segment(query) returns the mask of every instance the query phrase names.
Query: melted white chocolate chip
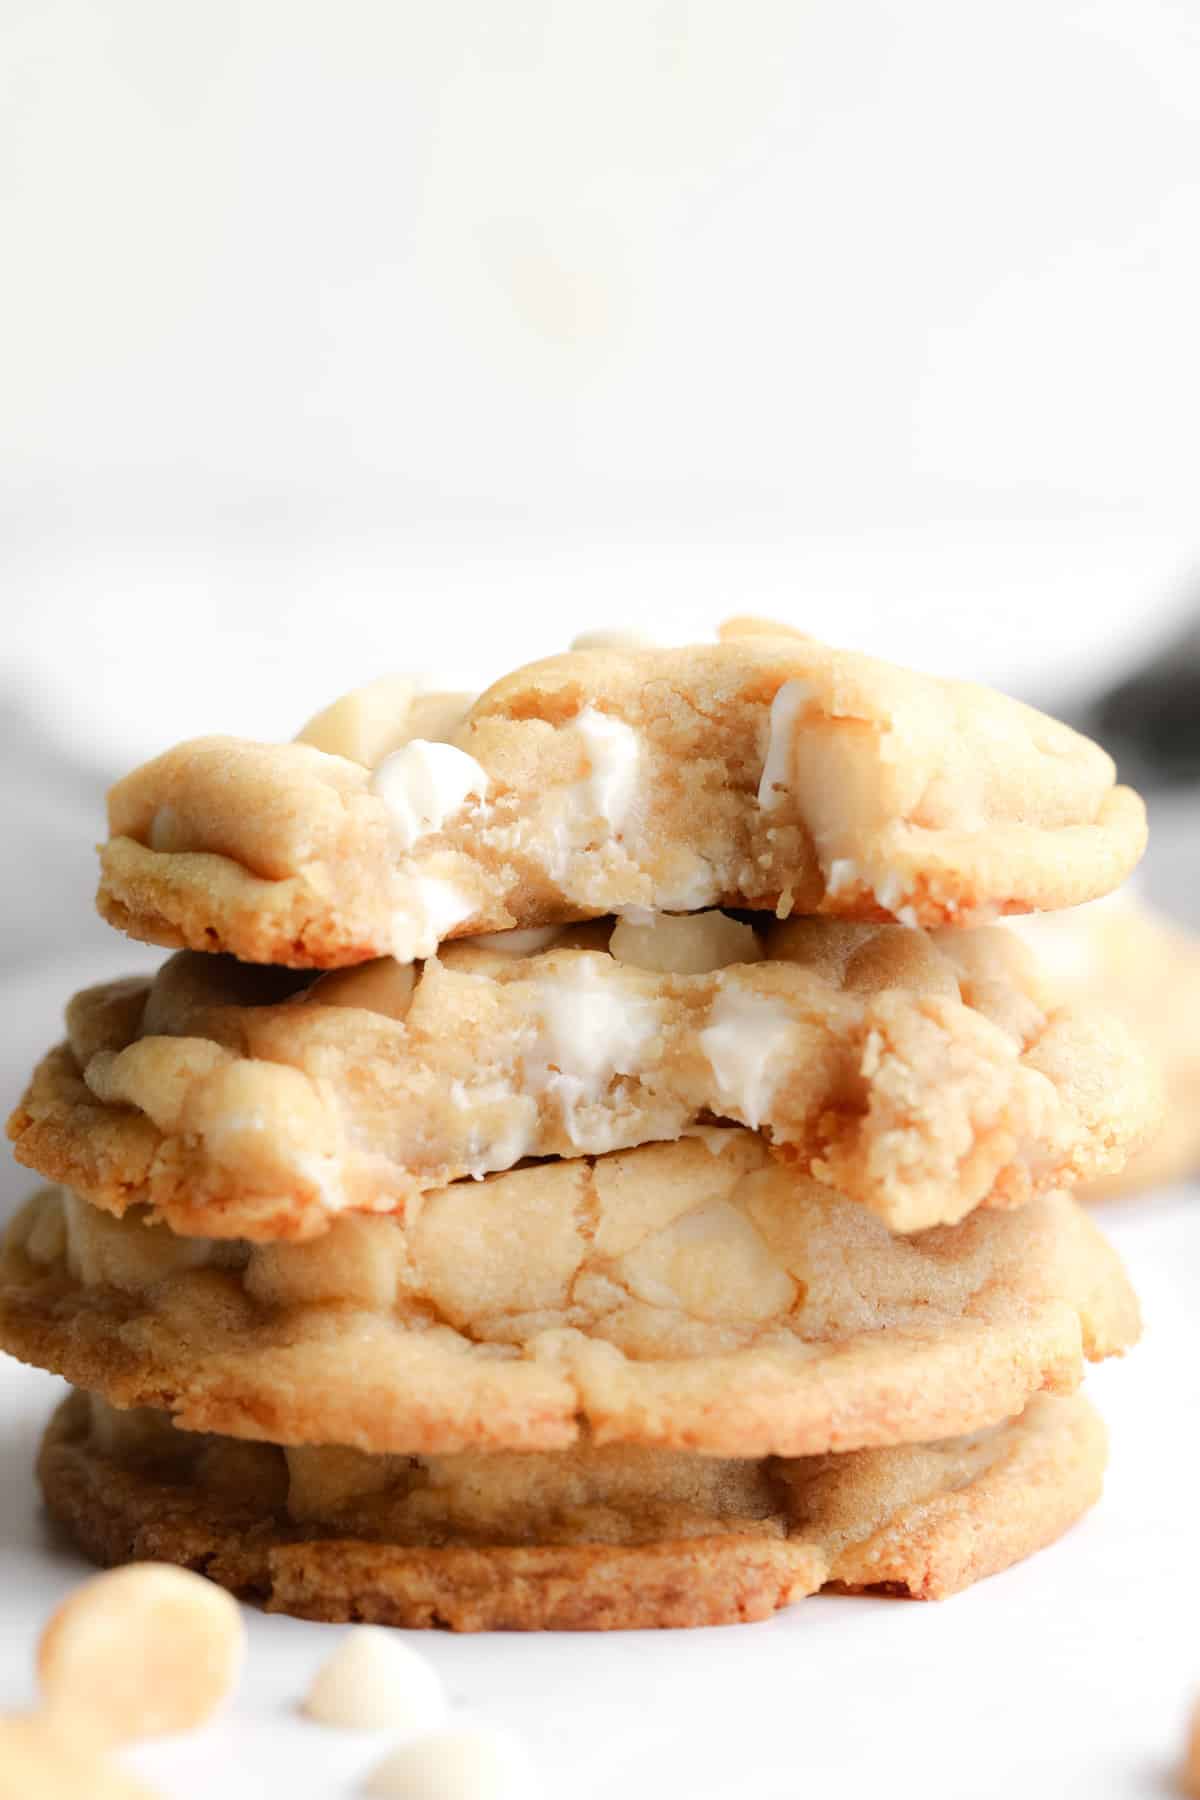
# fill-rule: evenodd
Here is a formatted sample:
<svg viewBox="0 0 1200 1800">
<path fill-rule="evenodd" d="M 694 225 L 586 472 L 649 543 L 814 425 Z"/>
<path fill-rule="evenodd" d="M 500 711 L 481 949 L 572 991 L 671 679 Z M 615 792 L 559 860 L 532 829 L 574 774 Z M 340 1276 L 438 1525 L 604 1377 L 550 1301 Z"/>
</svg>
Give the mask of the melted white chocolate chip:
<svg viewBox="0 0 1200 1800">
<path fill-rule="evenodd" d="M 534 1092 L 549 1092 L 560 1097 L 572 1140 L 581 1145 L 574 1116 L 578 1108 L 601 1100 L 615 1076 L 638 1074 L 657 1023 L 656 1010 L 649 1002 L 632 1000 L 607 984 L 590 961 L 571 974 L 551 977 L 540 983 L 541 1029 L 535 1046 L 526 1059 L 525 1077 Z"/>
<path fill-rule="evenodd" d="M 571 727 L 583 738 L 591 772 L 579 786 L 578 808 L 581 812 L 602 818 L 614 831 L 621 827 L 634 799 L 641 753 L 638 735 L 626 722 L 588 706 L 576 716 Z"/>
<path fill-rule="evenodd" d="M 866 889 L 883 909 L 891 914 L 901 924 L 916 927 L 919 922 L 915 907 L 906 900 L 906 885 L 902 876 L 895 871 L 883 870 L 872 877 L 867 870 L 850 858 L 835 858 L 830 862 L 827 880 L 827 891 L 832 897 L 850 891 L 860 886 Z"/>
<path fill-rule="evenodd" d="M 373 773 L 371 787 L 388 809 L 396 842 L 401 849 L 408 852 L 424 837 L 441 830 L 465 805 L 470 796 L 484 797 L 489 782 L 486 773 L 475 759 L 454 746 L 416 738 L 384 758 Z"/>
<path fill-rule="evenodd" d="M 810 684 L 798 679 L 794 679 L 783 684 L 776 693 L 770 709 L 768 745 L 758 793 L 758 805 L 764 811 L 773 810 L 780 805 L 790 785 L 794 733 L 796 720 L 802 706 L 814 696 Z"/>
<path fill-rule="evenodd" d="M 399 964 L 435 955 L 441 941 L 458 925 L 467 920 L 476 909 L 476 902 L 453 882 L 429 874 L 401 878 L 397 885 L 392 954 Z"/>
<path fill-rule="evenodd" d="M 469 1175 L 478 1180 L 490 1173 L 509 1168 L 534 1150 L 537 1139 L 538 1117 L 537 1101 L 531 1096 L 518 1094 L 508 1082 L 496 1081 L 468 1087 L 460 1080 L 451 1081 L 450 1091 L 455 1104 L 463 1111 L 472 1110 L 480 1121 L 472 1130 L 466 1157 Z"/>
<path fill-rule="evenodd" d="M 778 1081 L 776 1058 L 788 1049 L 794 1034 L 793 1021 L 779 1001 L 752 993 L 722 990 L 711 1008 L 708 1026 L 700 1033 L 700 1045 L 710 1064 L 724 1102 L 751 1128 L 756 1130 L 769 1109 Z"/>
</svg>

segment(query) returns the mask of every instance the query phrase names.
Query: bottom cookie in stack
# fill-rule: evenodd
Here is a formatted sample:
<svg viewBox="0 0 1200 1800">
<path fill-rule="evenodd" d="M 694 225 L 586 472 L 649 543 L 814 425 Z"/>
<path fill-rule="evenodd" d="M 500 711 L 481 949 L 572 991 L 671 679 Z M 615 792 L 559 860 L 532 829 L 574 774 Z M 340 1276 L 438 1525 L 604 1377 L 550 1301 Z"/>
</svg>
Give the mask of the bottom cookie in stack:
<svg viewBox="0 0 1200 1800">
<path fill-rule="evenodd" d="M 682 1627 L 756 1620 L 823 1588 L 940 1599 L 1006 1567 L 1059 1537 L 1099 1496 L 1106 1455 L 1104 1426 L 1083 1396 L 1034 1398 L 1019 1417 L 973 1434 L 940 1442 L 804 1458 L 722 1459 L 687 1453 L 587 1444 L 565 1451 L 432 1457 L 376 1456 L 336 1447 L 289 1448 L 176 1430 L 159 1412 L 116 1412 L 98 1398 L 77 1391 L 58 1409 L 44 1440 L 38 1471 L 48 1508 L 92 1559 L 107 1565 L 149 1558 L 190 1567 L 264 1608 L 310 1619 L 473 1630 Z"/>
</svg>

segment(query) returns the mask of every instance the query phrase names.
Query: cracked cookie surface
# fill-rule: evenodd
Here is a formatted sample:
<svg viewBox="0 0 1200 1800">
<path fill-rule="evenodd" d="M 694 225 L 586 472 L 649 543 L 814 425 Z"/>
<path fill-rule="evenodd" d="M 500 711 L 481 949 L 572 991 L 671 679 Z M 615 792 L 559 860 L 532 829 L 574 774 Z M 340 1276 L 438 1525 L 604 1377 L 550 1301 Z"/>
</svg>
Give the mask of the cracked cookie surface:
<svg viewBox="0 0 1200 1800">
<path fill-rule="evenodd" d="M 778 1154 L 906 1232 L 958 1220 L 979 1204 L 1006 1206 L 1116 1169 L 1157 1118 L 1160 1096 L 1154 1072 L 1124 1025 L 1083 1003 L 1053 1007 L 1026 949 L 1007 927 L 928 933 L 906 927 L 827 920 L 750 923 L 714 913 L 572 927 L 563 932 L 461 941 L 422 966 L 382 962 L 317 978 L 186 953 L 170 960 L 153 981 L 114 982 L 79 995 L 68 1011 L 70 1041 L 45 1058 L 8 1126 L 18 1159 L 116 1213 L 144 1204 L 180 1232 L 265 1238 L 315 1236 L 342 1212 L 402 1210 L 431 1188 L 508 1168 L 527 1157 L 574 1156 L 674 1139 L 716 1119 L 761 1129 Z"/>
<path fill-rule="evenodd" d="M 459 1629 L 581 1629 L 690 1626 L 756 1620 L 823 1587 L 939 1599 L 1010 1565 L 1058 1537 L 1098 1497 L 1106 1455 L 1104 1427 L 1082 1397 L 1034 1400 L 1020 1417 L 958 1440 L 805 1459 L 721 1461 L 694 1455 L 585 1447 L 572 1451 L 485 1457 L 369 1457 L 323 1448 L 295 1451 L 172 1430 L 160 1414 L 121 1415 L 79 1392 L 58 1408 L 38 1460 L 40 1482 L 52 1513 L 96 1561 L 166 1560 L 194 1568 L 266 1609 L 311 1618 Z"/>
<path fill-rule="evenodd" d="M 926 926 L 985 922 L 1003 913 L 1071 905 L 1112 890 L 1135 864 L 1145 844 L 1144 808 L 1097 745 L 1024 705 L 974 685 L 922 676 L 788 632 L 733 623 L 719 644 L 672 650 L 587 649 L 533 664 L 499 681 L 461 717 L 460 696 L 421 712 L 404 687 L 391 728 L 329 725 L 288 746 L 214 737 L 179 745 L 113 788 L 97 905 L 108 921 L 136 938 L 280 965 L 330 967 L 390 954 L 406 962 L 453 936 L 643 909 L 685 911 L 724 905 L 772 912 L 897 920 Z M 375 770 L 351 759 L 387 750 Z"/>
<path fill-rule="evenodd" d="M 10 1226 L 0 1273 L 0 1346 L 120 1405 L 165 1408 L 186 1427 L 286 1443 L 339 1443 L 370 1452 L 560 1449 L 590 1438 L 726 1455 L 805 1454 L 955 1435 L 1017 1413 L 1037 1391 L 1071 1392 L 1085 1361 L 1121 1352 L 1138 1337 L 1138 1307 L 1115 1254 L 1080 1208 L 1060 1194 L 1013 1212 L 979 1210 L 960 1225 L 897 1238 L 866 1210 L 777 1163 L 753 1134 L 733 1130 L 686 1142 L 527 1168 L 429 1194 L 410 1218 L 346 1216 L 321 1238 L 300 1244 L 183 1239 L 132 1214 L 119 1222 L 60 1189 L 35 1195 Z"/>
</svg>

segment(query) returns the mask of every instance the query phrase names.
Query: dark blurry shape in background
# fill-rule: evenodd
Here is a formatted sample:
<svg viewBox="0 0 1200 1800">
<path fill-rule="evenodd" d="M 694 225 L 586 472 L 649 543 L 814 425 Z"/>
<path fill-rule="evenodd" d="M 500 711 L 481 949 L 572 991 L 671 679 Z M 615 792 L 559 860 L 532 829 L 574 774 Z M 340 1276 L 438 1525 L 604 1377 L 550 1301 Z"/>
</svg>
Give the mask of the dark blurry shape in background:
<svg viewBox="0 0 1200 1800">
<path fill-rule="evenodd" d="M 1117 760 L 1126 779 L 1147 785 L 1192 783 L 1200 779 L 1200 614 L 1196 615 L 1133 672 L 1104 692 L 1090 711 L 1083 727 L 1105 744 Z"/>
</svg>

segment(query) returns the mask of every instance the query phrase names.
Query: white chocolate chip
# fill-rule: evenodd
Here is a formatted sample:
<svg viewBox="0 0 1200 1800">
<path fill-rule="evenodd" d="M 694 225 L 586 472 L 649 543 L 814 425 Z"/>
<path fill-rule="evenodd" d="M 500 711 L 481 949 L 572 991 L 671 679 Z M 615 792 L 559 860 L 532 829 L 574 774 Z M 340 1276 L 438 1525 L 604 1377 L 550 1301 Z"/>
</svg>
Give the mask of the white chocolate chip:
<svg viewBox="0 0 1200 1800">
<path fill-rule="evenodd" d="M 731 1127 L 696 1123 L 684 1127 L 680 1133 L 681 1138 L 696 1139 L 702 1142 L 711 1156 L 718 1157 L 738 1142 L 738 1132 Z"/>
<path fill-rule="evenodd" d="M 393 1729 L 415 1734 L 435 1731 L 448 1717 L 448 1705 L 443 1684 L 433 1665 L 386 1628 L 361 1625 L 350 1628 L 318 1671 L 302 1706 L 309 1717 L 325 1725 L 362 1730 Z"/>
<path fill-rule="evenodd" d="M 404 1020 L 410 1007 L 415 987 L 415 971 L 412 963 L 398 963 L 394 958 L 384 957 L 352 968 L 329 971 L 319 977 L 301 996 L 301 1002 L 327 1006 L 357 1008 L 399 1020 Z"/>
<path fill-rule="evenodd" d="M 735 920 L 716 910 L 687 915 L 653 914 L 646 924 L 622 917 L 614 929 L 609 946 L 612 956 L 623 964 L 657 972 L 686 975 L 710 972 L 738 963 L 760 962 L 764 951 L 752 927 Z"/>
<path fill-rule="evenodd" d="M 418 692 L 410 706 L 407 722 L 410 737 L 431 741 L 449 743 L 463 723 L 476 697 L 471 693 L 452 691 Z"/>
<path fill-rule="evenodd" d="M 393 923 L 393 956 L 397 962 L 403 963 L 433 955 L 441 942 L 455 927 L 468 919 L 476 909 L 476 902 L 453 882 L 430 875 L 416 875 L 397 884 L 397 902 Z"/>
<path fill-rule="evenodd" d="M 795 1282 L 782 1270 L 748 1217 L 725 1199 L 716 1199 L 690 1209 L 663 1229 L 652 1233 L 616 1263 L 617 1278 L 632 1294 L 651 1305 L 687 1313 L 691 1318 L 734 1323 L 763 1322 L 787 1311 L 795 1299 Z"/>
<path fill-rule="evenodd" d="M 167 802 L 155 810 L 151 820 L 148 835 L 149 848 L 159 853 L 168 854 L 186 852 L 190 847 L 190 840 L 177 810 Z"/>
<path fill-rule="evenodd" d="M 915 928 L 920 923 L 915 907 L 905 899 L 907 889 L 904 879 L 898 872 L 885 869 L 872 879 L 867 870 L 850 858 L 833 858 L 830 863 L 826 883 L 827 892 L 831 897 L 854 890 L 858 886 L 865 888 L 882 908 L 891 914 L 899 923 Z"/>
<path fill-rule="evenodd" d="M 659 894 L 663 911 L 673 913 L 689 913 L 713 907 L 727 884 L 719 880 L 712 864 L 699 855 L 692 854 L 681 860 L 682 866 L 672 886 L 664 886 Z M 625 908 L 622 914 L 635 923 L 647 923 L 655 914 L 649 913 L 649 919 L 638 919 L 634 914 L 643 909 Z"/>
<path fill-rule="evenodd" d="M 351 1505 L 386 1493 L 397 1482 L 397 1458 L 386 1454 L 373 1454 L 343 1445 L 292 1445 L 283 1449 L 288 1471 L 287 1515 L 296 1522 L 318 1521 Z M 355 1722 L 337 1715 L 358 1704 L 352 1684 L 362 1673 L 372 1694 L 380 1687 L 386 1692 L 390 1668 L 386 1645 L 398 1640 L 375 1627 L 363 1626 L 344 1636 L 316 1674 L 302 1709 L 332 1725 Z M 385 1641 L 381 1646 L 370 1641 L 376 1634 Z M 385 1713 L 381 1723 L 390 1724 L 390 1714 Z M 368 1642 L 357 1642 L 364 1633 Z"/>
<path fill-rule="evenodd" d="M 573 1115 L 578 1107 L 599 1101 L 616 1075 L 638 1075 L 657 1026 L 657 1012 L 652 1003 L 627 996 L 603 978 L 593 958 L 577 968 L 540 981 L 541 1028 L 536 1045 L 526 1058 L 525 1078 L 531 1089 L 559 1095 L 572 1139 L 578 1144 Z"/>
<path fill-rule="evenodd" d="M 455 1106 L 464 1114 L 471 1112 L 474 1118 L 464 1159 L 467 1172 L 475 1179 L 510 1167 L 534 1150 L 538 1133 L 538 1106 L 533 1096 L 516 1093 L 508 1082 L 501 1080 L 468 1086 L 459 1079 L 450 1083 L 450 1095 Z"/>
<path fill-rule="evenodd" d="M 100 1740 L 115 1743 L 191 1729 L 207 1720 L 232 1688 L 243 1659 L 245 1635 L 239 1607 L 229 1593 L 198 1575 L 168 1564 L 140 1563 L 108 1571 L 83 1583 L 54 1611 L 43 1632 L 37 1652 L 38 1677 L 49 1708 L 84 1721 Z"/>
<path fill-rule="evenodd" d="M 547 926 L 486 933 L 458 940 L 464 947 L 469 946 L 495 953 L 523 958 L 538 954 L 552 946 L 563 934 L 567 928 L 562 926 Z"/>
<path fill-rule="evenodd" d="M 778 1081 L 778 1066 L 793 1042 L 795 1025 L 780 1001 L 745 991 L 723 990 L 714 1001 L 707 1025 L 700 1035 L 699 1043 L 710 1064 L 724 1104 L 732 1109 L 734 1115 L 755 1130 L 769 1109 Z"/>
<path fill-rule="evenodd" d="M 602 818 L 614 831 L 619 830 L 633 802 L 641 753 L 638 735 L 626 722 L 588 706 L 578 714 L 571 726 L 583 738 L 590 767 L 590 774 L 580 786 L 576 804 L 581 812 Z"/>
<path fill-rule="evenodd" d="M 92 1393 L 88 1397 L 89 1431 L 92 1443 L 102 1454 L 121 1458 L 159 1454 L 174 1441 L 174 1447 L 178 1448 L 179 1438 L 166 1414 L 153 1409 L 137 1408 L 122 1410 L 112 1406 L 99 1395 Z"/>
<path fill-rule="evenodd" d="M 474 696 L 461 692 L 421 691 L 418 681 L 409 675 L 387 675 L 343 695 L 309 721 L 294 740 L 374 769 L 387 755 L 413 739 L 447 742 L 464 720 Z"/>
<path fill-rule="evenodd" d="M 604 650 L 635 650 L 655 647 L 655 640 L 651 637 L 632 629 L 599 629 L 578 634 L 571 642 L 568 649 L 573 652 Z"/>
<path fill-rule="evenodd" d="M 155 1800 L 158 1794 L 98 1750 L 94 1736 L 85 1727 L 52 1712 L 0 1716 L 0 1791 L 7 1800 Z"/>
<path fill-rule="evenodd" d="M 387 675 L 343 695 L 308 721 L 294 740 L 371 768 L 408 735 L 409 713 L 418 687 L 414 678 L 406 675 Z"/>
<path fill-rule="evenodd" d="M 530 1756 L 520 1738 L 499 1728 L 463 1726 L 419 1738 L 393 1751 L 370 1774 L 366 1792 L 393 1800 L 535 1800 L 540 1788 Z"/>
<path fill-rule="evenodd" d="M 66 1213 L 66 1198 L 64 1190 L 50 1189 L 34 1197 L 22 1213 L 28 1224 L 28 1233 L 24 1242 L 24 1251 L 31 1261 L 47 1265 L 64 1260 L 67 1254 L 69 1237 Z"/>
<path fill-rule="evenodd" d="M 810 684 L 798 679 L 794 679 L 783 684 L 776 693 L 770 709 L 768 745 L 758 793 L 758 806 L 765 811 L 777 809 L 790 786 L 795 723 L 801 707 L 814 696 Z"/>
<path fill-rule="evenodd" d="M 371 790 L 382 799 L 391 817 L 394 836 L 401 850 L 410 851 L 421 838 L 441 830 L 447 822 L 462 810 L 469 796 L 484 797 L 489 781 L 478 761 L 454 746 L 416 738 L 384 758 L 372 775 Z"/>
<path fill-rule="evenodd" d="M 121 1220 L 99 1210 L 73 1191 L 63 1190 L 62 1205 L 65 1233 L 65 1256 L 70 1275 L 87 1285 L 110 1285 L 134 1294 L 177 1272 L 200 1267 L 211 1259 L 212 1240 L 177 1236 L 161 1223 L 146 1224 L 133 1233 L 124 1228 Z"/>
</svg>

